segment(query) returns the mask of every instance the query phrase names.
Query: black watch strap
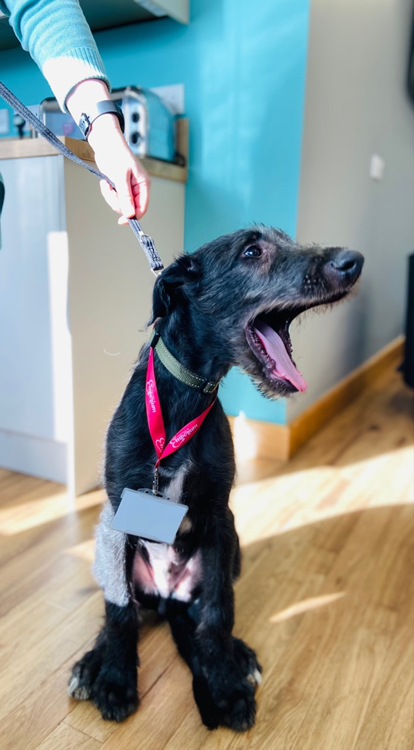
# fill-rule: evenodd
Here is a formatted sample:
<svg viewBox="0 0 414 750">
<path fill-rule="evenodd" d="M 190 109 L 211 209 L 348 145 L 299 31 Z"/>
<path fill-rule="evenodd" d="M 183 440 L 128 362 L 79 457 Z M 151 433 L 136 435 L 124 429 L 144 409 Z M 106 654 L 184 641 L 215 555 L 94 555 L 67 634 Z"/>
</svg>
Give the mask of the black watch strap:
<svg viewBox="0 0 414 750">
<path fill-rule="evenodd" d="M 100 116 L 108 113 L 114 115 L 118 118 L 122 132 L 124 132 L 124 117 L 121 109 L 112 101 L 105 100 L 98 102 L 89 109 L 88 113 L 82 112 L 78 125 L 85 139 L 86 139 L 91 131 L 94 121 Z"/>
</svg>

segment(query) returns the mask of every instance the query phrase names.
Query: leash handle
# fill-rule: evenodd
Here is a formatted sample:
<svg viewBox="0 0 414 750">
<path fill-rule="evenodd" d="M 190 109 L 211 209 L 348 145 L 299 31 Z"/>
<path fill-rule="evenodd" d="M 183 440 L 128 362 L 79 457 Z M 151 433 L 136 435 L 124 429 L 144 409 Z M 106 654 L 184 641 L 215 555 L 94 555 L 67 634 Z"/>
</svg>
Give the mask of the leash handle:
<svg viewBox="0 0 414 750">
<path fill-rule="evenodd" d="M 43 137 L 52 145 L 64 156 L 79 165 L 83 167 L 100 179 L 108 182 L 111 187 L 115 190 L 115 185 L 108 177 L 73 153 L 68 147 L 61 142 L 57 136 L 0 81 L 0 96 L 38 132 Z M 139 222 L 136 218 L 129 218 L 128 221 L 131 228 L 145 253 L 152 271 L 157 275 L 163 270 L 164 266 L 156 249 L 154 242 L 151 237 L 145 234 Z"/>
</svg>

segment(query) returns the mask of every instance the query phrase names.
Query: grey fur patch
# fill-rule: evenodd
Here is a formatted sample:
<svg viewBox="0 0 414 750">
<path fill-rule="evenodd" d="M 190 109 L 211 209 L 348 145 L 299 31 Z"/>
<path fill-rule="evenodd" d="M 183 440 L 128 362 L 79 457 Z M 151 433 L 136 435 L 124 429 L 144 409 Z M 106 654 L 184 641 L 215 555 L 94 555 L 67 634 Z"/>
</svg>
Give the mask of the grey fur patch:
<svg viewBox="0 0 414 750">
<path fill-rule="evenodd" d="M 108 500 L 104 506 L 100 518 L 100 522 L 96 529 L 96 546 L 95 559 L 92 571 L 98 583 L 103 590 L 106 600 L 119 606 L 126 606 L 130 599 L 129 589 L 126 578 L 125 565 L 126 534 L 111 528 L 114 512 Z"/>
<path fill-rule="evenodd" d="M 246 678 L 249 683 L 254 687 L 256 688 L 257 686 L 261 685 L 262 681 L 262 676 L 259 670 L 255 669 L 253 673 L 248 674 Z"/>
<path fill-rule="evenodd" d="M 68 685 L 68 695 L 78 700 L 88 700 L 90 697 L 90 693 L 86 687 L 80 685 L 80 677 L 73 674 Z"/>
<path fill-rule="evenodd" d="M 257 685 L 261 685 L 263 680 L 262 675 L 258 669 L 255 669 L 253 675 L 253 677 Z"/>
</svg>

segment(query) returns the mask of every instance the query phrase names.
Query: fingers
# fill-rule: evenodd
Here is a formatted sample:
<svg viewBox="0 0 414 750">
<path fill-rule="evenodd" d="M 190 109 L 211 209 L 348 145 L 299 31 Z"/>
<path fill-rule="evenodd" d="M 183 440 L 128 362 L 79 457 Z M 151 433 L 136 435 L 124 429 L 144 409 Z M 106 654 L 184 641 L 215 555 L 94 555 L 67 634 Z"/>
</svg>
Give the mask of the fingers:
<svg viewBox="0 0 414 750">
<path fill-rule="evenodd" d="M 117 221 L 120 224 L 128 224 L 128 218 L 140 218 L 145 212 L 146 208 L 141 212 L 138 208 L 138 195 L 135 197 L 131 188 L 131 193 L 121 192 L 121 194 L 114 189 L 105 181 L 101 179 L 100 184 L 101 192 L 105 200 L 112 209 L 117 213 L 122 214 L 121 219 Z"/>
<path fill-rule="evenodd" d="M 148 207 L 149 199 L 150 178 L 141 164 L 135 160 L 131 180 L 131 187 L 134 200 L 136 218 L 139 219 L 144 215 Z"/>
<path fill-rule="evenodd" d="M 133 170 L 125 170 L 122 174 L 122 179 L 114 181 L 116 188 L 115 190 L 104 180 L 100 182 L 101 192 L 105 200 L 114 211 L 122 215 L 118 221 L 119 225 L 128 223 L 128 218 L 136 217 L 138 220 L 146 213 L 149 202 L 149 193 L 150 181 L 149 177 L 143 168 L 137 163 Z"/>
<path fill-rule="evenodd" d="M 119 209 L 123 216 L 127 218 L 135 217 L 136 212 L 135 201 L 132 190 L 131 179 L 132 176 L 130 171 L 128 170 L 122 180 L 115 182 L 119 203 Z"/>
<path fill-rule="evenodd" d="M 115 190 L 111 188 L 105 181 L 101 182 L 101 191 L 104 198 L 110 207 L 125 218 L 135 217 L 139 220 L 148 209 L 150 180 L 144 168 L 131 151 L 118 126 L 114 130 L 112 126 L 109 131 L 107 127 L 100 131 L 95 132 L 94 148 L 96 164 L 103 174 L 107 175 L 115 186 Z M 104 118 L 99 118 L 98 122 L 106 120 Z"/>
<path fill-rule="evenodd" d="M 101 194 L 107 203 L 115 212 L 120 213 L 119 201 L 118 196 L 116 192 L 105 180 L 101 180 L 100 183 Z"/>
<path fill-rule="evenodd" d="M 101 192 L 108 205 L 116 212 L 122 214 L 122 218 L 117 222 L 120 224 L 126 224 L 128 218 L 136 217 L 138 220 L 146 213 L 149 202 L 149 193 L 150 181 L 146 173 L 137 176 L 133 175 L 129 183 L 126 181 L 122 183 L 122 187 L 119 187 L 119 182 L 116 184 L 117 190 L 114 190 L 104 179 L 100 183 Z"/>
<path fill-rule="evenodd" d="M 138 193 L 135 197 L 136 215 L 139 220 L 146 212 L 148 207 L 149 201 L 149 180 L 146 180 L 140 184 Z"/>
</svg>

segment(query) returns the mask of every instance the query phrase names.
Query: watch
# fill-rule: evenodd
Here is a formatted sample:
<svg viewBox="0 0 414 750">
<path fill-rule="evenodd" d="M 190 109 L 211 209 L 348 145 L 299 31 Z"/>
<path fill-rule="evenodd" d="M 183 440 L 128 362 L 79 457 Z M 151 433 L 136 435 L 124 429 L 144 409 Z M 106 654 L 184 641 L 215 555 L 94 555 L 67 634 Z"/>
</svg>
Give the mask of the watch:
<svg viewBox="0 0 414 750">
<path fill-rule="evenodd" d="M 100 116 L 108 113 L 114 115 L 118 118 L 122 132 L 124 132 L 124 125 L 125 127 L 124 117 L 121 108 L 113 101 L 104 100 L 97 103 L 91 107 L 88 113 L 82 112 L 78 125 L 85 139 L 87 138 L 91 131 L 94 121 Z"/>
</svg>

